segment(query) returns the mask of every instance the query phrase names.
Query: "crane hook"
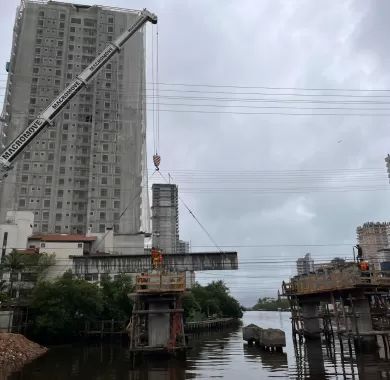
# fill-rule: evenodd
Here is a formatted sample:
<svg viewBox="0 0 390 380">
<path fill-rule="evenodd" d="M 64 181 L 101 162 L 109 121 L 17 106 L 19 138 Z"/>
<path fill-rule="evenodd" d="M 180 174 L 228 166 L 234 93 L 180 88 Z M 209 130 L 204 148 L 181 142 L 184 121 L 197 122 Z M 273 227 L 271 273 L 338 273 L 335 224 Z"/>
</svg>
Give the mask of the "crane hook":
<svg viewBox="0 0 390 380">
<path fill-rule="evenodd" d="M 161 157 L 156 153 L 157 154 L 153 155 L 153 162 L 155 166 L 155 170 L 158 171 L 159 171 L 159 166 L 161 162 Z"/>
</svg>

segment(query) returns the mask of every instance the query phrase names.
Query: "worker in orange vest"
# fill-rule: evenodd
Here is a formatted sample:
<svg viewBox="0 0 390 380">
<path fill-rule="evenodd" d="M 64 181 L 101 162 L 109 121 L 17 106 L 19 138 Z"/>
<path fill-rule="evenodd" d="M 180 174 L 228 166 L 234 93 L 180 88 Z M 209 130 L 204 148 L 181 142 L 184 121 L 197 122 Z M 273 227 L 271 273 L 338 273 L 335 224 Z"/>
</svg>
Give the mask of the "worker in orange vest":
<svg viewBox="0 0 390 380">
<path fill-rule="evenodd" d="M 157 269 L 160 267 L 162 267 L 163 261 L 163 257 L 161 251 L 154 247 L 152 247 L 151 252 L 152 265 L 153 269 Z"/>
</svg>

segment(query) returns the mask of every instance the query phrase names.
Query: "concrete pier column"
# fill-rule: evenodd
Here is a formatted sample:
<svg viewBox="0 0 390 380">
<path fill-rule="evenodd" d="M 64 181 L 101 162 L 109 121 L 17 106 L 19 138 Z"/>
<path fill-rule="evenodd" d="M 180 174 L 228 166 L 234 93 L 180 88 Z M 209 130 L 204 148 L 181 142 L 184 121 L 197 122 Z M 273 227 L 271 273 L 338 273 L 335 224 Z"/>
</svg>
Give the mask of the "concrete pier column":
<svg viewBox="0 0 390 380">
<path fill-rule="evenodd" d="M 352 316 L 352 330 L 355 335 L 355 339 L 359 338 L 361 342 L 365 342 L 365 347 L 361 348 L 369 348 L 369 346 L 376 345 L 376 335 L 369 335 L 373 330 L 370 307 L 368 299 L 363 296 L 353 300 L 353 307 L 352 309 L 355 315 Z"/>
<path fill-rule="evenodd" d="M 302 315 L 304 334 L 305 337 L 311 339 L 319 339 L 321 331 L 320 322 L 318 315 L 318 302 L 306 302 L 302 304 Z"/>
</svg>

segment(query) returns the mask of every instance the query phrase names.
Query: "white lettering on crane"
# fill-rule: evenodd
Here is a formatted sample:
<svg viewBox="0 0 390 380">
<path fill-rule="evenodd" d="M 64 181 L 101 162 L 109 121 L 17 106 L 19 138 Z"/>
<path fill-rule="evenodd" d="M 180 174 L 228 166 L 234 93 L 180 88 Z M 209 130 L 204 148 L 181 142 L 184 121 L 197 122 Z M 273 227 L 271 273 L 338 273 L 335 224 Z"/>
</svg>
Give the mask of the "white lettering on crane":
<svg viewBox="0 0 390 380">
<path fill-rule="evenodd" d="M 2 153 L 0 157 L 8 161 L 19 149 L 20 147 L 24 145 L 41 129 L 44 124 L 44 120 L 40 119 L 37 119 L 31 123 L 29 127 L 14 140 L 6 150 Z"/>
<path fill-rule="evenodd" d="M 70 97 L 74 94 L 74 92 L 78 90 L 79 88 L 83 83 L 82 81 L 78 80 L 77 80 L 67 88 L 58 98 L 54 100 L 50 106 L 54 111 Z"/>
<path fill-rule="evenodd" d="M 110 45 L 106 47 L 106 48 L 90 65 L 87 69 L 91 71 L 92 71 L 106 58 L 111 54 L 114 50 L 113 46 Z"/>
</svg>

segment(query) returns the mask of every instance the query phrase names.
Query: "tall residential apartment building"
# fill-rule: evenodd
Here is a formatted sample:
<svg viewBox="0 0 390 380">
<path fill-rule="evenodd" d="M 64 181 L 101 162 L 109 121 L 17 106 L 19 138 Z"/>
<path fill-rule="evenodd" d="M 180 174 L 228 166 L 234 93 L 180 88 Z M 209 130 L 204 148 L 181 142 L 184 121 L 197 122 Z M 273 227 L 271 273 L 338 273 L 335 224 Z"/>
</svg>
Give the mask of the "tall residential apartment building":
<svg viewBox="0 0 390 380">
<path fill-rule="evenodd" d="M 145 138 L 146 134 L 144 93 L 145 89 L 145 42 L 144 33 L 141 29 L 127 43 L 120 53 L 105 66 L 87 88 L 82 90 L 58 116 L 54 125 L 43 132 L 24 152 L 0 188 L 0 222 L 5 220 L 7 211 L 32 211 L 34 215 L 33 232 L 71 233 L 102 232 L 111 227 L 117 235 L 134 235 L 141 230 L 146 231 L 149 220 L 149 206 L 147 200 Z M 22 0 L 15 21 L 11 58 L 7 66 L 8 76 L 5 100 L 2 115 L 4 136 L 2 143 L 6 145 L 31 122 L 38 113 L 89 64 L 108 42 L 113 40 L 135 21 L 137 14 L 128 10 L 98 6 L 79 5 L 54 1 Z"/>
<path fill-rule="evenodd" d="M 179 237 L 178 214 L 178 187 L 174 184 L 152 184 L 152 245 L 161 249 L 162 249 L 165 254 L 177 253 Z"/>
<path fill-rule="evenodd" d="M 367 260 L 373 264 L 376 269 L 380 269 L 380 256 L 378 251 L 388 247 L 389 245 L 389 234 L 390 222 L 379 223 L 381 222 L 367 222 L 361 226 L 357 227 L 357 238 L 359 243 L 362 248 L 363 252 L 363 258 Z"/>
<path fill-rule="evenodd" d="M 312 254 L 308 253 L 302 258 L 298 258 L 296 262 L 297 269 L 297 273 L 298 275 L 309 274 L 309 273 L 314 271 L 314 261 L 311 257 L 311 255 Z"/>
</svg>

